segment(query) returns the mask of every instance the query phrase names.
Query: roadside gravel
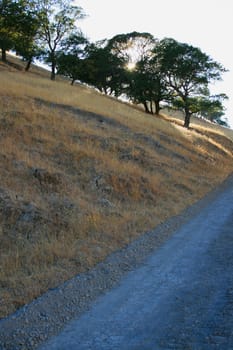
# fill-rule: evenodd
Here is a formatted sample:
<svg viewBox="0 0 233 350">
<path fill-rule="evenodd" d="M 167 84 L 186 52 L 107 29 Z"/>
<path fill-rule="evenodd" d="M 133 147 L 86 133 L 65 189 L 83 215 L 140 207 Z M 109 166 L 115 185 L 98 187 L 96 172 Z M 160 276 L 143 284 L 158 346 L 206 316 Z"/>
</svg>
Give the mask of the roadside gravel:
<svg viewBox="0 0 233 350">
<path fill-rule="evenodd" d="M 59 333 L 66 324 L 71 320 L 81 315 L 84 311 L 88 310 L 93 301 L 102 294 L 117 285 L 125 274 L 130 271 L 141 265 L 148 255 L 167 240 L 178 228 L 200 212 L 205 207 L 215 199 L 220 193 L 228 188 L 233 186 L 233 174 L 217 189 L 210 193 L 200 201 L 177 216 L 171 218 L 159 226 L 154 230 L 146 233 L 123 249 L 114 253 L 103 262 L 99 264 L 93 269 L 85 273 L 78 275 L 55 289 L 50 290 L 46 293 L 31 303 L 25 306 L 12 315 L 0 321 L 0 350 L 25 350 L 36 349 L 41 343 L 46 341 L 52 336 Z"/>
</svg>

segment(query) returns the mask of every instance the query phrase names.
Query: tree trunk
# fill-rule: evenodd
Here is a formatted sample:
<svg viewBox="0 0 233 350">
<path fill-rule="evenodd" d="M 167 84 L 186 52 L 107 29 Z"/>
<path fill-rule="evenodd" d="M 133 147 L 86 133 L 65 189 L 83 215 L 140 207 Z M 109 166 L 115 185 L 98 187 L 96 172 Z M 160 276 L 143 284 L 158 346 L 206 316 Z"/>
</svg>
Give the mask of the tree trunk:
<svg viewBox="0 0 233 350">
<path fill-rule="evenodd" d="M 55 79 L 55 64 L 56 63 L 52 62 L 51 72 L 50 79 L 54 81 Z"/>
<path fill-rule="evenodd" d="M 185 128 L 189 128 L 190 121 L 191 115 L 191 113 L 187 110 L 185 110 L 185 117 L 184 126 Z"/>
<path fill-rule="evenodd" d="M 32 59 L 33 58 L 30 58 L 27 63 L 26 68 L 25 66 L 25 71 L 29 71 L 30 67 L 31 67 Z"/>
<path fill-rule="evenodd" d="M 155 101 L 155 114 L 158 115 L 159 115 L 160 108 L 160 104 L 159 101 Z"/>
<path fill-rule="evenodd" d="M 1 49 L 2 53 L 2 60 L 3 62 L 7 62 L 6 57 L 6 49 L 3 48 Z"/>
<path fill-rule="evenodd" d="M 75 81 L 75 79 L 72 79 L 71 82 L 72 87 L 73 86 Z"/>
<path fill-rule="evenodd" d="M 51 72 L 50 79 L 54 81 L 55 80 L 56 72 L 56 58 L 55 53 L 53 50 L 50 55 L 51 63 Z"/>
<path fill-rule="evenodd" d="M 150 101 L 150 113 L 153 114 L 153 101 Z"/>
<path fill-rule="evenodd" d="M 150 113 L 148 107 L 146 100 L 144 103 L 143 101 L 143 103 L 145 110 L 146 113 Z"/>
</svg>

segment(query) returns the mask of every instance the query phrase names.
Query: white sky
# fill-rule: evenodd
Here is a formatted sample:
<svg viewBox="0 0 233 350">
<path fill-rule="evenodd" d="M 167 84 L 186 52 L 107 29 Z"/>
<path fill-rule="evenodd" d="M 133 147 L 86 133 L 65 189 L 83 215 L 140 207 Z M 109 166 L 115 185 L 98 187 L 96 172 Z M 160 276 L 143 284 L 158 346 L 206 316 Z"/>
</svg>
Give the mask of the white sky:
<svg viewBox="0 0 233 350">
<path fill-rule="evenodd" d="M 232 52 L 233 14 L 233 4 L 232 0 L 197 0 L 193 1 L 185 0 L 145 0 L 141 1 L 131 0 L 76 0 L 76 4 L 82 7 L 88 16 L 78 23 L 83 32 L 90 40 L 94 42 L 101 39 L 110 38 L 117 34 L 128 33 L 132 31 L 145 32 L 149 32 L 156 38 L 161 39 L 165 37 L 171 37 L 178 41 L 187 43 L 200 48 L 200 49 L 222 65 L 230 71 L 223 74 L 223 81 L 215 84 L 211 93 L 226 93 L 230 101 L 223 103 L 227 109 L 225 113 L 229 123 L 233 129 L 233 58 L 229 52 Z"/>
</svg>

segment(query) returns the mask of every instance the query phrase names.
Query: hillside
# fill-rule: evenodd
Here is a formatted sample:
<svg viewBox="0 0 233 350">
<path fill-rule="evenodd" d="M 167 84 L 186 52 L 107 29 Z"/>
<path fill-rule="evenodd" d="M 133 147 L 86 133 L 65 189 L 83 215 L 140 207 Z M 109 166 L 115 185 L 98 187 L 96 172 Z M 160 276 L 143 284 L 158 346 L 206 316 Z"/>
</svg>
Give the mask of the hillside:
<svg viewBox="0 0 233 350">
<path fill-rule="evenodd" d="M 233 170 L 233 131 L 207 123 L 194 121 L 189 131 L 182 127 L 179 119 L 169 115 L 151 116 L 130 105 L 100 94 L 84 86 L 70 86 L 67 81 L 60 79 L 54 83 L 50 81 L 43 70 L 34 68 L 30 74 L 0 63 L 1 84 L 0 89 L 0 206 L 0 319 L 49 289 L 79 273 L 89 269 L 112 252 L 124 246 L 144 232 L 153 228 L 168 218 L 177 214 L 195 202 L 223 181 Z"/>
</svg>

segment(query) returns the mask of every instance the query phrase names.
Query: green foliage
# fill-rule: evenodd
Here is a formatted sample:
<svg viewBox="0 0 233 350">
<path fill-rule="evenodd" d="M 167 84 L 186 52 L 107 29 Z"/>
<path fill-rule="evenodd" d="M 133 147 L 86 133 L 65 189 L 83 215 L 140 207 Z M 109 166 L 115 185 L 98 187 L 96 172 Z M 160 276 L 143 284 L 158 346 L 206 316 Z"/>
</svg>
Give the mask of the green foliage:
<svg viewBox="0 0 233 350">
<path fill-rule="evenodd" d="M 146 112 L 154 113 L 158 114 L 161 108 L 160 106 L 160 102 L 169 100 L 169 94 L 164 83 L 163 76 L 161 75 L 156 57 L 151 56 L 151 54 L 146 57 L 137 63 L 134 69 L 128 73 L 129 77 L 129 82 L 127 90 L 127 94 L 133 102 L 138 104 L 142 103 L 144 105 Z"/>
<path fill-rule="evenodd" d="M 221 79 L 221 74 L 226 71 L 220 64 L 214 61 L 207 55 L 200 50 L 200 49 L 184 43 L 180 43 L 171 38 L 164 38 L 155 49 L 154 52 L 157 57 L 160 64 L 160 70 L 164 77 L 167 88 L 171 93 L 173 97 L 173 104 L 182 108 L 185 114 L 185 121 L 184 126 L 189 128 L 190 119 L 191 115 L 198 112 L 197 97 L 204 98 L 209 95 L 208 84 L 213 81 Z"/>
<path fill-rule="evenodd" d="M 227 99 L 227 97 L 224 93 L 219 95 L 211 96 L 207 99 L 203 98 L 204 97 L 200 98 L 196 101 L 197 108 L 198 110 L 198 114 L 207 119 L 214 121 L 221 118 L 224 114 L 224 107 L 222 103 L 222 101 Z"/>
<path fill-rule="evenodd" d="M 70 78 L 72 85 L 77 80 L 82 80 L 83 76 L 83 72 L 86 70 L 85 64 L 86 48 L 89 42 L 83 35 L 82 33 L 73 33 L 72 35 L 62 42 L 61 47 L 61 52 L 57 56 L 57 70 L 58 74 L 61 74 Z"/>
<path fill-rule="evenodd" d="M 51 64 L 51 79 L 54 80 L 56 71 L 57 57 L 62 40 L 70 36 L 76 29 L 76 20 L 84 17 L 84 13 L 81 7 L 76 6 L 72 4 L 72 2 L 65 0 L 53 1 L 55 0 L 43 0 L 41 1 L 37 0 L 37 8 L 41 14 L 41 24 L 39 34 L 46 51 L 46 62 Z"/>
<path fill-rule="evenodd" d="M 6 62 L 6 51 L 11 49 L 15 49 L 17 45 L 24 36 L 28 35 L 31 31 L 34 24 L 34 18 L 32 13 L 30 12 L 26 1 L 20 0 L 22 1 L 16 1 L 2 0 L 0 3 L 0 45 L 2 52 L 2 59 Z"/>
<path fill-rule="evenodd" d="M 86 83 L 94 86 L 100 91 L 106 94 L 112 95 L 117 97 L 121 95 L 123 90 L 123 86 L 125 81 L 125 77 L 124 60 L 111 53 L 110 49 L 105 45 L 101 45 L 96 44 L 92 44 L 88 46 L 87 53 L 87 58 L 85 59 L 86 71 L 83 75 L 82 80 Z"/>
<path fill-rule="evenodd" d="M 107 46 L 111 53 L 119 58 L 124 61 L 126 66 L 130 63 L 138 64 L 136 63 L 145 59 L 151 55 L 151 52 L 157 40 L 149 33 L 130 32 L 130 33 L 117 35 L 108 41 Z"/>
<path fill-rule="evenodd" d="M 39 58 L 43 52 L 43 48 L 39 46 L 38 42 L 37 42 L 39 30 L 40 29 L 42 16 L 40 12 L 38 12 L 33 1 L 30 1 L 25 7 L 25 15 L 26 15 L 22 24 L 22 29 L 20 35 L 18 39 L 15 43 L 14 49 L 18 55 L 22 56 L 24 60 L 28 61 L 27 70 L 29 69 L 30 65 L 34 58 Z"/>
<path fill-rule="evenodd" d="M 226 71 L 223 67 L 198 48 L 185 43 L 181 43 L 169 37 L 159 41 L 149 33 L 134 32 L 117 35 L 110 39 L 95 43 L 89 43 L 82 33 L 77 30 L 77 20 L 85 16 L 82 8 L 67 0 L 0 0 L 0 47 L 2 51 L 2 59 L 6 61 L 6 51 L 12 49 L 21 56 L 28 61 L 27 70 L 34 58 L 43 57 L 45 62 L 51 64 L 51 79 L 55 79 L 56 71 L 70 78 L 72 85 L 76 79 L 95 87 L 103 93 L 118 97 L 123 95 L 135 103 L 144 105 L 146 112 L 159 114 L 162 102 L 184 111 L 185 117 L 184 126 L 188 128 L 192 114 L 196 114 L 212 120 L 220 120 L 224 113 L 224 108 L 222 103 L 226 97 L 225 95 L 210 96 L 209 89 L 210 83 L 221 79 L 222 74 Z"/>
</svg>

